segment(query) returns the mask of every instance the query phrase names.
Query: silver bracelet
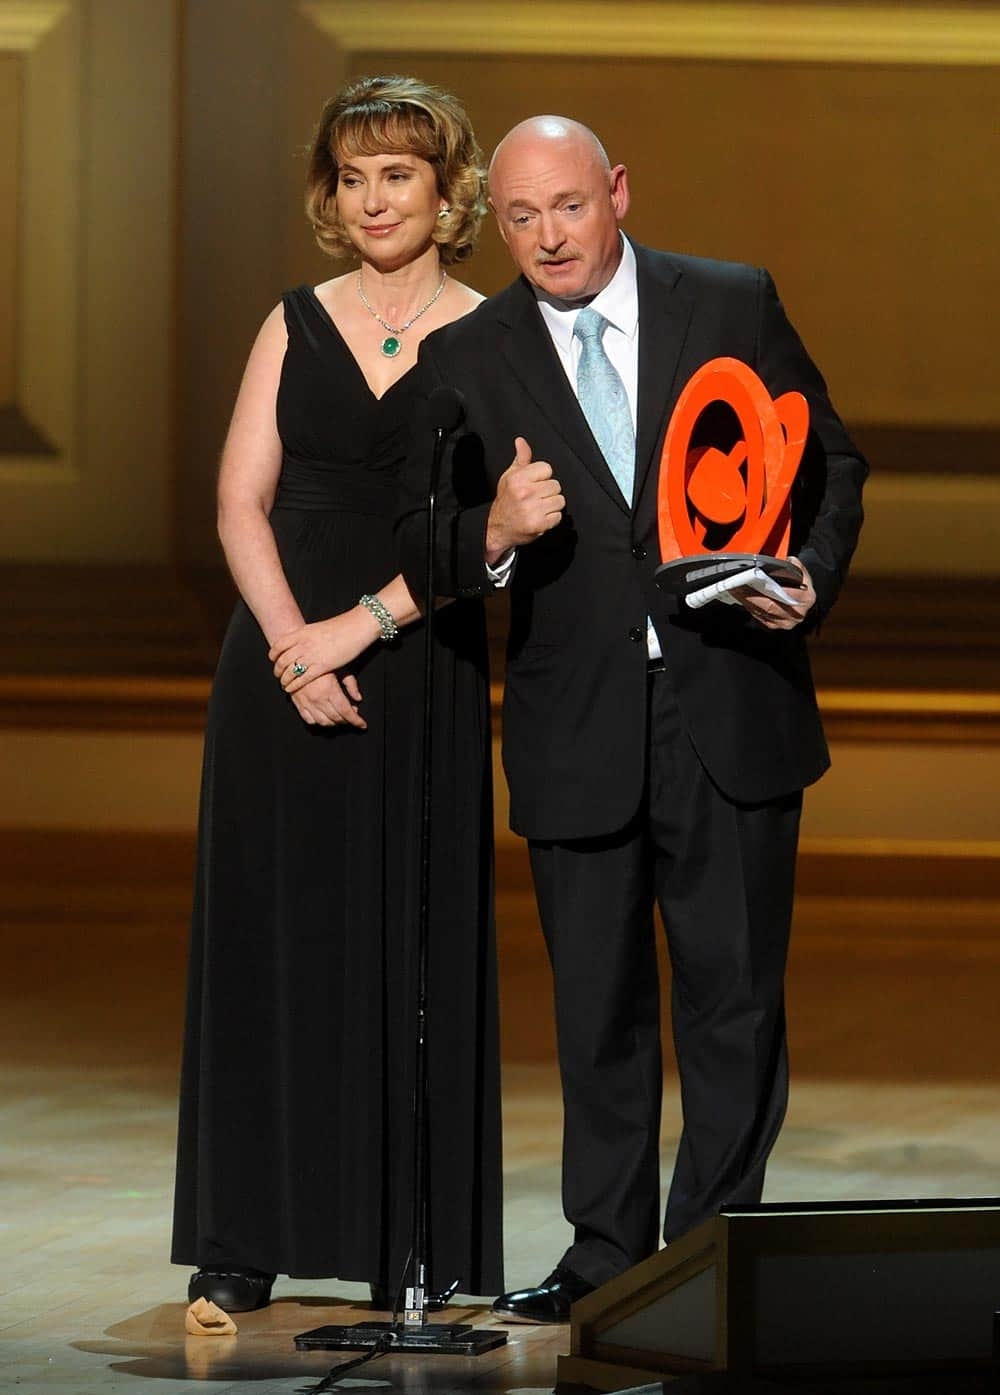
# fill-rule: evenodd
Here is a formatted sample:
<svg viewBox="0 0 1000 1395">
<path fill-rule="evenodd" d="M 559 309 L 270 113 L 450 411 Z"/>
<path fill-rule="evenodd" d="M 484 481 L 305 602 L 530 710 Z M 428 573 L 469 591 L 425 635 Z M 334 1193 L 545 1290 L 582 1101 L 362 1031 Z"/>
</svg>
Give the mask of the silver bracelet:
<svg viewBox="0 0 1000 1395">
<path fill-rule="evenodd" d="M 391 613 L 378 597 L 368 594 L 364 594 L 358 599 L 358 604 L 368 609 L 377 622 L 380 630 L 380 637 L 383 642 L 388 642 L 396 638 L 399 633 L 399 628 Z"/>
</svg>

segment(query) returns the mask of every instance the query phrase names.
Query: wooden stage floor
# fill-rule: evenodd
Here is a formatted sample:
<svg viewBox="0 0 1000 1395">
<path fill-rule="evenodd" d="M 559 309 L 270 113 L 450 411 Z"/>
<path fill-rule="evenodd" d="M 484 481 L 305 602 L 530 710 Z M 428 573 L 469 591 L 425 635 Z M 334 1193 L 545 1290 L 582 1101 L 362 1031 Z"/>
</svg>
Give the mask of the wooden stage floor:
<svg viewBox="0 0 1000 1395">
<path fill-rule="evenodd" d="M 29 1394 L 150 1391 L 150 1395 L 177 1395 L 197 1389 L 276 1395 L 310 1388 L 334 1358 L 295 1353 L 292 1336 L 312 1326 L 359 1317 L 357 1285 L 279 1280 L 270 1310 L 241 1316 L 236 1339 L 185 1338 L 183 1324 L 186 1272 L 167 1263 L 187 892 L 181 881 L 145 887 L 44 886 L 26 875 L 4 891 L 5 947 L 0 1033 L 3 1205 L 0 1280 L 0 1388 Z M 1000 969 L 996 902 L 805 896 L 800 901 L 788 987 L 794 1080 L 791 1110 L 768 1176 L 769 1199 L 797 1199 L 985 1195 L 1000 1191 L 1000 1088 L 996 1000 Z M 504 1027 L 507 1275 L 511 1287 L 539 1279 L 558 1256 L 569 1234 L 559 1211 L 560 1103 L 553 1063 L 547 975 L 534 930 L 530 897 L 523 883 L 503 887 L 500 902 Z M 339 1389 L 486 1392 L 537 1395 L 553 1390 L 556 1356 L 569 1342 L 566 1330 L 519 1327 L 507 1347 L 475 1361 L 450 1357 L 379 1361 Z M 665 1182 L 679 1129 L 676 1079 L 667 1076 L 663 1141 Z M 484 1302 L 469 1298 L 459 1310 L 463 1318 L 486 1321 Z"/>
</svg>

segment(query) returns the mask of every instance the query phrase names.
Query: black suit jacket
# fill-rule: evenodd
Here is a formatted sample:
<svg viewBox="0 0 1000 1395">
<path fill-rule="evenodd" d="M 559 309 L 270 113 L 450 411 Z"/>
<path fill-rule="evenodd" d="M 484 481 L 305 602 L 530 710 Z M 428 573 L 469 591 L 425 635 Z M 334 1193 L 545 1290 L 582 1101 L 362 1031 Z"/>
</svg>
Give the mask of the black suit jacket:
<svg viewBox="0 0 1000 1395">
<path fill-rule="evenodd" d="M 824 382 L 785 315 L 770 276 L 763 269 L 657 252 L 635 244 L 640 319 L 635 505 L 628 509 L 588 428 L 526 281 L 522 278 L 468 315 L 425 339 L 419 367 L 426 393 L 446 383 L 464 394 L 467 415 L 446 454 L 439 496 L 436 571 L 440 594 L 475 597 L 491 589 L 484 567 L 484 534 L 497 480 L 513 459 L 515 435 L 526 437 L 535 458 L 550 461 L 568 502 L 560 525 L 520 551 L 511 583 L 511 616 L 505 684 L 503 747 L 514 830 L 531 838 L 564 840 L 602 835 L 625 826 L 639 806 L 645 775 L 647 664 L 645 618 L 651 615 L 690 738 L 713 781 L 736 802 L 757 803 L 798 790 L 820 777 L 829 762 L 810 673 L 804 629 L 813 628 L 834 603 L 862 524 L 861 488 L 867 469 L 829 401 Z M 694 612 L 659 592 L 652 581 L 659 558 L 656 511 L 658 462 L 667 423 L 680 391 L 699 365 L 721 354 L 739 358 L 754 368 L 774 395 L 798 389 L 810 402 L 810 436 L 794 492 L 792 552 L 802 557 L 813 578 L 819 602 L 808 624 L 787 632 L 765 630 L 740 607 L 712 605 Z M 423 588 L 428 431 L 421 431 L 407 467 L 399 537 L 403 569 L 416 593 Z"/>
</svg>

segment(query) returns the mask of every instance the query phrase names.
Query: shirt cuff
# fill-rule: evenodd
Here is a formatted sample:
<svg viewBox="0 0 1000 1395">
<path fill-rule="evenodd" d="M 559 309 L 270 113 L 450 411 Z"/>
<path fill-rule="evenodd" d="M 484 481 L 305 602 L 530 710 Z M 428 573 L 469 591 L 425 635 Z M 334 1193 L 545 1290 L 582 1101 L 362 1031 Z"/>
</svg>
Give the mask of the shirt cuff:
<svg viewBox="0 0 1000 1395">
<path fill-rule="evenodd" d="M 517 555 L 517 549 L 512 549 L 505 558 L 493 565 L 486 563 L 485 566 L 487 577 L 495 589 L 504 589 L 507 585 L 512 574 Z"/>
</svg>

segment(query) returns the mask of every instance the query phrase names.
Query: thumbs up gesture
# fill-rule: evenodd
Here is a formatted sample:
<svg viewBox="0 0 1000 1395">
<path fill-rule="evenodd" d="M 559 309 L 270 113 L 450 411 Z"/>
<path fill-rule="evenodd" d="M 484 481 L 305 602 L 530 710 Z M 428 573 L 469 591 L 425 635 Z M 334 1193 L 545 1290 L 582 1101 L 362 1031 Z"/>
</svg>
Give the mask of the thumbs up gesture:
<svg viewBox="0 0 1000 1395">
<path fill-rule="evenodd" d="M 486 561 L 492 565 L 513 548 L 529 543 L 558 525 L 565 507 L 565 498 L 548 462 L 533 460 L 530 444 L 523 437 L 516 437 L 514 460 L 498 480 L 496 497 L 490 511 L 486 533 Z"/>
</svg>

